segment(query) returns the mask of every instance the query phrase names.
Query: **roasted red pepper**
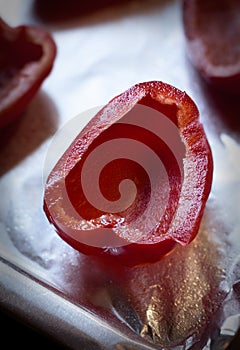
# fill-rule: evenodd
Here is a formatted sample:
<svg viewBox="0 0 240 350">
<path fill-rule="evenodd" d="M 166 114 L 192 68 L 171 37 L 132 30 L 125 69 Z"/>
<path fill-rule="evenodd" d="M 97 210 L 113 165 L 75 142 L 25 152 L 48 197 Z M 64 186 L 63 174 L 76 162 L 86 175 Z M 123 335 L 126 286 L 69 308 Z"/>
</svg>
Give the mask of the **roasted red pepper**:
<svg viewBox="0 0 240 350">
<path fill-rule="evenodd" d="M 200 0 L 183 0 L 183 22 L 187 45 L 187 50 L 191 61 L 205 79 L 214 86 L 224 91 L 236 94 L 240 94 L 240 27 L 239 22 L 240 4 L 240 0 L 220 0 L 216 1 Z"/>
<path fill-rule="evenodd" d="M 41 28 L 27 25 L 22 25 L 15 28 L 11 27 L 0 18 L 0 127 L 3 127 L 19 116 L 20 116 L 41 85 L 45 78 L 48 76 L 52 69 L 56 54 L 56 45 L 51 35 L 45 30 Z"/>
<path fill-rule="evenodd" d="M 97 113 L 80 133 L 54 167 L 46 182 L 44 197 L 44 210 L 49 220 L 62 238 L 76 249 L 84 253 L 111 257 L 125 265 L 132 266 L 156 261 L 173 249 L 177 241 L 184 246 L 190 243 L 197 234 L 205 205 L 211 189 L 213 166 L 211 150 L 202 125 L 199 120 L 199 113 L 195 104 L 187 94 L 163 82 L 153 81 L 138 84 L 113 99 Z M 94 187 L 96 182 L 108 205 L 115 204 L 124 196 L 119 185 L 125 179 L 135 182 L 136 192 L 127 182 L 125 189 L 126 201 L 121 209 L 117 206 L 109 210 L 100 199 L 94 202 L 98 197 L 98 188 Z"/>
</svg>

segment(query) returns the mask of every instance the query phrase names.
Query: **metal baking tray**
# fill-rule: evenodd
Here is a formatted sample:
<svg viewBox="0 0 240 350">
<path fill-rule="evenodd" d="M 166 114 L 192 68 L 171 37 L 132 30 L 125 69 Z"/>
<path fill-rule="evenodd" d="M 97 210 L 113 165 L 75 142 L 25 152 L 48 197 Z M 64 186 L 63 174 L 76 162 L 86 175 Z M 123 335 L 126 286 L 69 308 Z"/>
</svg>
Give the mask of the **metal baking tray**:
<svg viewBox="0 0 240 350">
<path fill-rule="evenodd" d="M 57 44 L 58 52 L 53 70 L 18 122 L 6 132 L 1 133 L 0 173 L 0 300 L 2 309 L 7 310 L 37 329 L 72 349 L 114 349 L 118 350 L 149 349 L 221 349 L 234 337 L 240 324 L 240 168 L 239 164 L 240 140 L 239 106 L 235 98 L 221 95 L 207 86 L 192 67 L 186 55 L 185 42 L 182 25 L 181 2 L 164 0 L 99 2 L 97 6 L 93 4 L 78 4 L 75 11 L 71 1 L 66 2 L 63 10 L 62 2 L 32 1 L 17 0 L 11 2 L 0 0 L 0 15 L 12 25 L 31 24 L 42 26 L 51 32 Z M 43 170 L 47 153 L 55 134 L 72 118 L 88 109 L 105 104 L 112 98 L 136 83 L 151 80 L 161 80 L 187 92 L 196 103 L 213 153 L 214 163 L 214 175 L 212 189 L 197 238 L 187 248 L 177 247 L 174 252 L 155 264 L 133 268 L 114 268 L 77 252 L 61 240 L 47 220 L 43 211 Z"/>
</svg>

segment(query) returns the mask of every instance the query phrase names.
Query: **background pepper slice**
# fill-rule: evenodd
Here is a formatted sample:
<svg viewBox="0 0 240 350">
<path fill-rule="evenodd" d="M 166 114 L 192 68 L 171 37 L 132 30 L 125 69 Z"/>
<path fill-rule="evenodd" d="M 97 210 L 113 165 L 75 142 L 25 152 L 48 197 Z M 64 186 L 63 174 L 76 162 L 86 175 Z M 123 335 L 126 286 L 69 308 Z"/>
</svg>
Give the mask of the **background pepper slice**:
<svg viewBox="0 0 240 350">
<path fill-rule="evenodd" d="M 172 250 L 177 242 L 183 245 L 189 244 L 197 234 L 205 205 L 211 189 L 213 168 L 212 153 L 202 125 L 199 120 L 199 113 L 195 104 L 187 94 L 170 85 L 157 81 L 153 81 L 138 84 L 113 99 L 97 113 L 80 133 L 54 167 L 47 180 L 44 196 L 44 208 L 46 215 L 60 236 L 76 249 L 85 254 L 89 254 L 112 258 L 116 261 L 128 266 L 132 266 L 156 261 Z M 165 206 L 163 216 L 153 231 L 147 232 L 146 226 L 137 227 L 142 232 L 136 241 L 128 232 L 127 224 L 137 216 L 142 214 L 141 210 L 142 206 L 135 203 L 131 208 L 121 213 L 108 213 L 96 210 L 87 202 L 88 198 L 84 196 L 80 183 L 82 168 L 85 161 L 94 151 L 98 145 L 113 139 L 122 138 L 122 131 L 129 130 L 124 123 L 124 118 L 128 112 L 134 109 L 138 105 L 149 107 L 162 114 L 175 125 L 185 148 L 185 153 L 182 160 L 183 168 L 183 179 L 177 166 L 172 165 L 173 159 L 167 149 L 146 131 L 136 130 L 131 134 L 125 133 L 126 137 L 137 139 L 144 143 L 144 136 L 147 144 L 149 140 L 155 153 L 162 149 L 163 161 L 169 176 L 169 205 Z M 87 244 L 81 239 L 78 229 L 90 235 L 91 228 L 111 228 L 119 233 L 119 228 L 123 230 L 123 236 L 129 243 L 115 248 Z M 121 176 L 126 179 L 126 169 L 129 165 L 123 156 L 121 160 L 121 167 L 113 162 L 109 177 L 105 173 L 102 185 L 102 190 L 111 196 L 113 190 L 110 179 Z M 139 176 L 136 172 L 135 176 L 140 194 L 140 205 L 144 202 L 149 193 L 145 174 Z M 160 178 L 158 184 L 161 189 L 156 188 L 153 190 L 157 193 L 158 203 L 153 204 L 152 211 L 160 211 L 162 186 Z M 89 171 L 95 171 L 95 163 Z M 134 177 L 129 169 L 128 176 Z M 70 199 L 71 207 L 68 205 Z"/>
<path fill-rule="evenodd" d="M 190 60 L 204 78 L 206 80 L 223 91 L 239 95 L 240 93 L 240 27 L 239 22 L 240 4 L 239 0 L 221 0 L 217 1 L 199 0 L 183 0 L 182 4 L 183 10 L 183 23 L 187 46 L 187 50 Z"/>
<path fill-rule="evenodd" d="M 3 127 L 19 116 L 22 113 L 41 85 L 43 81 L 51 72 L 56 55 L 56 45 L 50 33 L 43 29 L 38 27 L 26 25 L 18 26 L 14 28 L 10 26 L 0 18 L 0 127 Z"/>
</svg>

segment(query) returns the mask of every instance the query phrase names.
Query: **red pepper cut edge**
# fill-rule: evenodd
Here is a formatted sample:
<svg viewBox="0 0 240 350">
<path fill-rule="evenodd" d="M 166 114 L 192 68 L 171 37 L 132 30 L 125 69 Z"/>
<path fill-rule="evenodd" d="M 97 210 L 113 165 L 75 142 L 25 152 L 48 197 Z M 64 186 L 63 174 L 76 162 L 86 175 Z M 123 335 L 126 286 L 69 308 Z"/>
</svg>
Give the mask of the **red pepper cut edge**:
<svg viewBox="0 0 240 350">
<path fill-rule="evenodd" d="M 238 95 L 240 94 L 240 55 L 239 51 L 240 43 L 240 29 L 239 20 L 240 4 L 239 0 L 200 1 L 196 0 L 182 0 L 183 24 L 186 40 L 187 52 L 192 63 L 206 81 L 212 85 L 225 92 Z"/>
<path fill-rule="evenodd" d="M 10 26 L 0 18 L 0 107 L 0 128 L 6 125 L 16 118 L 19 117 L 38 90 L 45 79 L 52 70 L 57 50 L 56 45 L 50 33 L 39 27 L 27 25 L 22 25 L 15 27 Z"/>
<path fill-rule="evenodd" d="M 194 102 L 187 94 L 168 84 L 158 81 L 151 81 L 137 84 L 114 98 L 94 116 L 84 129 L 80 133 L 57 163 L 47 179 L 44 196 L 44 211 L 49 221 L 54 225 L 57 232 L 63 239 L 76 249 L 84 254 L 110 257 L 124 265 L 131 266 L 155 262 L 172 250 L 177 242 L 183 245 L 189 244 L 194 238 L 198 232 L 204 209 L 211 189 L 213 170 L 213 161 L 210 147 L 202 125 L 199 120 L 199 112 Z M 184 172 L 182 185 L 179 193 L 173 191 L 172 197 L 174 201 L 168 213 L 171 217 L 167 224 L 167 232 L 163 232 L 164 225 L 160 223 L 157 237 L 151 238 L 143 231 L 143 241 L 131 243 L 115 249 L 106 249 L 81 243 L 66 232 L 56 218 L 62 215 L 66 224 L 71 226 L 71 217 L 64 206 L 62 199 L 63 194 L 59 186 L 60 181 L 65 183 L 71 193 L 71 180 L 74 185 L 78 172 L 74 172 L 82 161 L 94 142 L 99 139 L 130 110 L 138 104 L 149 106 L 161 112 L 174 122 L 178 129 L 181 138 L 185 146 Z"/>
</svg>

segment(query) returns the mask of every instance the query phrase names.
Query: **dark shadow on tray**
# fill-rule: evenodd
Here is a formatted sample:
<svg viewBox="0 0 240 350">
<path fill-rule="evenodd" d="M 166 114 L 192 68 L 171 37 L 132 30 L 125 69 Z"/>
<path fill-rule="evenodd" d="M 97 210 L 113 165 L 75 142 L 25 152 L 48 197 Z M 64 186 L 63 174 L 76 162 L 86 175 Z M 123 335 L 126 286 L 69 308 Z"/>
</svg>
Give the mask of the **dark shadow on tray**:
<svg viewBox="0 0 240 350">
<path fill-rule="evenodd" d="M 40 90 L 35 97 L 30 103 L 23 114 L 10 124 L 1 130 L 0 131 L 0 176 L 7 172 L 35 150 L 46 140 L 56 132 L 58 123 L 58 113 L 53 101 L 49 98 L 47 94 Z"/>
<path fill-rule="evenodd" d="M 34 6 L 34 10 L 37 15 L 43 20 L 49 22 L 55 22 L 75 18 L 87 15 L 91 13 L 107 7 L 112 5 L 116 6 L 119 3 L 123 3 L 128 1 L 126 0 L 117 1 L 113 0 L 99 0 L 94 2 L 90 1 L 68 0 L 69 1 L 61 0 L 53 0 L 49 1 L 41 0 L 35 0 Z"/>
<path fill-rule="evenodd" d="M 204 89 L 203 89 L 206 96 L 214 105 L 218 112 L 220 117 L 225 124 L 226 124 L 228 128 L 235 132 L 240 132 L 239 105 L 240 107 L 239 100 L 239 96 L 234 95 L 218 90 L 214 87 L 209 85 L 210 84 L 205 83 Z"/>
<path fill-rule="evenodd" d="M 45 23 L 56 25 L 61 25 L 66 24 L 76 25 L 78 21 L 86 20 L 87 25 L 93 21 L 100 21 L 104 20 L 109 19 L 109 16 L 113 17 L 117 16 L 116 9 L 122 9 L 126 6 L 130 6 L 132 11 L 145 11 L 149 8 L 154 6 L 158 6 L 170 0 L 150 0 L 136 3 L 134 0 L 106 0 L 90 1 L 68 0 L 69 1 L 61 0 L 53 0 L 49 1 L 45 0 L 35 0 L 33 4 L 32 13 L 39 19 Z M 106 14 L 101 12 L 105 10 L 109 13 Z M 97 15 L 97 18 L 91 18 L 92 14 L 93 16 Z M 103 15 L 98 15 L 101 13 Z"/>
<path fill-rule="evenodd" d="M 219 120 L 215 121 L 221 124 L 224 129 L 224 131 L 228 131 L 235 134 L 236 136 L 240 136 L 240 122 L 239 113 L 240 101 L 239 103 L 240 96 L 221 90 L 215 86 L 207 82 L 199 73 L 195 71 L 194 75 L 204 99 L 207 103 L 212 111 L 214 112 L 213 118 L 217 118 L 215 116 L 216 114 Z"/>
</svg>

